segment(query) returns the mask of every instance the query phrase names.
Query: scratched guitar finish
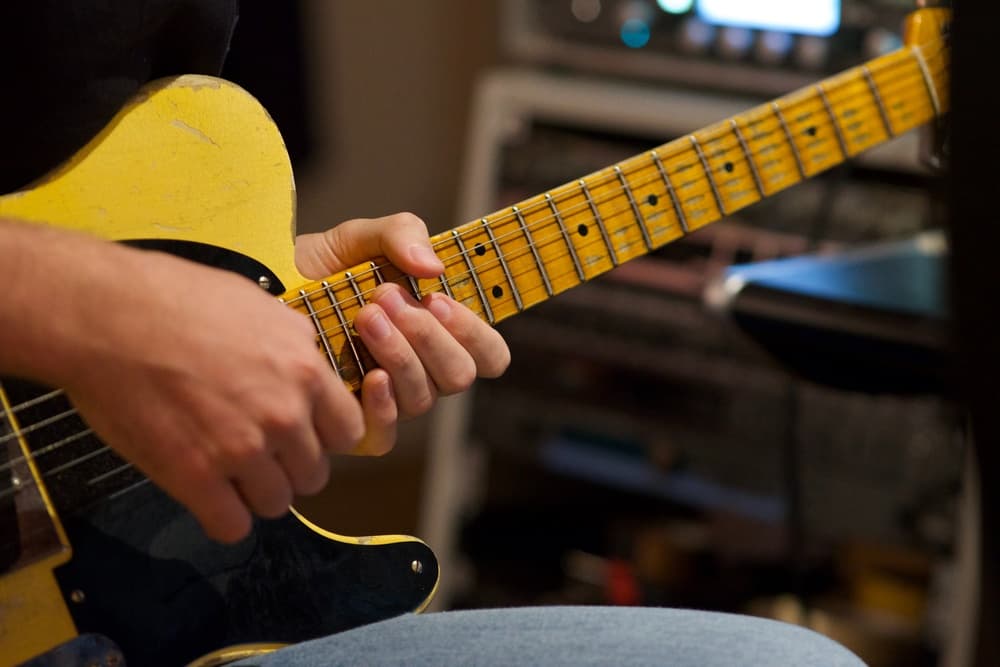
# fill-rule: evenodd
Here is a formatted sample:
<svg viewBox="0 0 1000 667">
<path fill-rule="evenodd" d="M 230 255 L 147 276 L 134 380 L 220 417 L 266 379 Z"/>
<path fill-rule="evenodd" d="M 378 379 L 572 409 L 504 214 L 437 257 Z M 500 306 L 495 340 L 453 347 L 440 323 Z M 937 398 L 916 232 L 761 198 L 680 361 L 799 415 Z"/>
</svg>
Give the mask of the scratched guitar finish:
<svg viewBox="0 0 1000 667">
<path fill-rule="evenodd" d="M 400 282 L 416 295 L 445 292 L 493 324 L 840 163 L 858 153 L 938 118 L 948 110 L 948 52 L 943 38 L 948 12 L 928 9 L 911 16 L 904 49 L 432 238 L 446 271 L 436 279 L 413 279 L 378 258 L 322 281 L 306 281 L 294 267 L 294 189 L 291 169 L 278 132 L 260 106 L 241 89 L 218 79 L 189 76 L 153 83 L 66 165 L 27 191 L 0 197 L 0 216 L 84 231 L 106 238 L 169 251 L 241 273 L 314 322 L 318 348 L 341 379 L 355 390 L 374 363 L 353 330 L 354 318 L 374 288 L 386 281 Z M 0 662 L 17 664 L 83 632 L 108 635 L 134 665 L 183 664 L 217 648 L 239 643 L 297 641 L 425 607 L 439 575 L 432 551 L 419 540 L 402 536 L 351 538 L 323 531 L 296 514 L 278 521 L 258 522 L 250 539 L 228 548 L 205 540 L 192 518 L 94 437 L 58 391 L 4 379 L 0 394 L 0 530 L 4 531 L 0 557 Z"/>
</svg>

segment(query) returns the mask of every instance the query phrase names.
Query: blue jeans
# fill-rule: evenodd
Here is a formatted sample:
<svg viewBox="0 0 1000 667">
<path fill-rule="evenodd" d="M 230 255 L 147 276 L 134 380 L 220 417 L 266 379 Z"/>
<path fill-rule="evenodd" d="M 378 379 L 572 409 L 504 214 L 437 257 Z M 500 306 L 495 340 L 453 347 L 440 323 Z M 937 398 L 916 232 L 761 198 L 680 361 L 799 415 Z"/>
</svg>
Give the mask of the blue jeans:
<svg viewBox="0 0 1000 667">
<path fill-rule="evenodd" d="M 782 666 L 837 667 L 863 667 L 864 662 L 835 642 L 807 629 L 775 621 L 727 614 L 656 608 L 606 607 L 535 607 L 529 608 L 445 612 L 403 616 L 290 647 L 265 656 L 240 661 L 240 667 L 427 666 L 552 666 L 663 665 L 682 667 Z"/>
</svg>

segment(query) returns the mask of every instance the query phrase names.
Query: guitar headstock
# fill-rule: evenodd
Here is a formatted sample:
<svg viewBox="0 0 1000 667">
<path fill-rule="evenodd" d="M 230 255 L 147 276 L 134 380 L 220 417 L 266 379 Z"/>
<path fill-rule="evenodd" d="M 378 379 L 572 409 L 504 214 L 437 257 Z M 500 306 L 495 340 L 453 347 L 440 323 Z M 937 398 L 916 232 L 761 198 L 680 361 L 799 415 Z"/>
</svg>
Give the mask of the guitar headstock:
<svg viewBox="0 0 1000 667">
<path fill-rule="evenodd" d="M 905 45 L 912 47 L 926 46 L 935 43 L 939 43 L 947 47 L 952 13 L 949 8 L 937 6 L 929 6 L 929 2 L 918 2 L 919 8 L 909 15 L 905 23 L 903 36 Z"/>
<path fill-rule="evenodd" d="M 909 16 L 904 27 L 904 44 L 918 53 L 926 71 L 929 85 L 933 85 L 934 93 L 942 106 L 941 112 L 946 111 L 949 94 L 949 72 L 950 62 L 949 51 L 951 10 L 945 7 L 929 5 L 936 4 L 925 0 L 918 0 L 918 9 Z M 921 131 L 920 144 L 920 160 L 934 171 L 943 168 L 947 157 L 947 126 L 940 115 L 936 121 Z"/>
</svg>

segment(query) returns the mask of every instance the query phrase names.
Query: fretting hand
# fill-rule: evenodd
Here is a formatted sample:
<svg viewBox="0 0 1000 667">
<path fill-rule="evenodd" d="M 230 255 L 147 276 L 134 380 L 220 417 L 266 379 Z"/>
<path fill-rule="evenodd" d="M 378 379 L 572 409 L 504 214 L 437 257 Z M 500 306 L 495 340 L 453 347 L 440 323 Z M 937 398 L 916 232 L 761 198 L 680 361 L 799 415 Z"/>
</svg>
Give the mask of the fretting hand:
<svg viewBox="0 0 1000 667">
<path fill-rule="evenodd" d="M 382 368 L 368 373 L 362 385 L 362 404 L 364 408 L 366 432 L 355 453 L 382 454 L 391 449 L 395 441 L 397 419 L 421 415 L 430 410 L 438 396 L 457 393 L 468 389 L 476 377 L 496 377 L 503 373 L 509 362 L 509 350 L 500 335 L 469 309 L 440 293 L 426 294 L 419 303 L 400 285 L 384 284 L 377 289 L 372 303 L 361 310 L 355 321 L 355 326 L 366 346 Z M 385 257 L 401 270 L 417 278 L 434 278 L 445 269 L 431 248 L 425 224 L 412 214 L 402 213 L 377 219 L 358 219 L 345 222 L 324 233 L 301 235 L 297 241 L 296 260 L 300 271 L 307 277 L 320 279 L 379 256 Z"/>
</svg>

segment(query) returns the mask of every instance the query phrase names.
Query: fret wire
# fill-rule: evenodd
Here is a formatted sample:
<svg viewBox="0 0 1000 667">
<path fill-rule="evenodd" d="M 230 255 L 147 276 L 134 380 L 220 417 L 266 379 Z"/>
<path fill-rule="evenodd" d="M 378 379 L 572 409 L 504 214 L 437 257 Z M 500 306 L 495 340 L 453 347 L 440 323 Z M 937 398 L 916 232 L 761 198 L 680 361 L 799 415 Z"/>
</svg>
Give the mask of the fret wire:
<svg viewBox="0 0 1000 667">
<path fill-rule="evenodd" d="M 486 231 L 490 241 L 498 258 L 509 285 L 510 285 L 515 302 L 518 311 L 523 311 L 524 308 L 520 293 L 511 273 L 503 252 L 497 242 L 495 235 L 487 218 L 482 218 L 481 222 Z"/>
<path fill-rule="evenodd" d="M 909 50 L 915 57 L 918 64 L 933 107 L 937 118 L 941 116 L 941 104 L 937 92 L 933 77 L 922 52 L 919 47 L 914 46 Z"/>
<path fill-rule="evenodd" d="M 513 206 L 512 211 L 515 215 L 521 230 L 527 241 L 542 280 L 546 290 L 547 295 L 551 297 L 554 293 L 546 268 L 541 260 L 538 250 L 521 211 L 518 206 Z"/>
<path fill-rule="evenodd" d="M 544 196 L 557 222 L 564 241 L 568 249 L 579 279 L 582 282 L 586 281 L 585 273 L 577 255 L 575 247 L 572 241 L 561 214 L 551 194 L 547 193 Z"/>
<path fill-rule="evenodd" d="M 451 287 L 444 273 L 439 276 L 439 280 L 446 295 L 450 298 L 454 299 L 454 295 L 452 291 Z"/>
<path fill-rule="evenodd" d="M 685 213 L 671 180 L 656 150 L 652 150 L 650 154 L 665 185 L 668 195 L 672 202 L 674 210 L 683 231 L 686 234 L 690 232 Z"/>
<path fill-rule="evenodd" d="M 586 199 L 609 253 L 610 258 L 613 266 L 618 266 L 619 262 L 615 251 L 602 218 L 595 202 L 584 179 L 579 179 L 578 184 Z"/>
<path fill-rule="evenodd" d="M 757 189 L 761 197 L 766 197 L 762 180 L 751 154 L 747 143 L 737 122 L 734 118 L 731 122 L 731 127 L 737 139 L 748 164 L 750 170 Z"/>
<path fill-rule="evenodd" d="M 826 93 L 822 85 L 819 84 L 814 87 L 818 93 L 825 111 L 831 120 L 835 135 L 837 139 L 843 155 L 845 159 L 851 156 L 848 150 L 848 146 L 839 124 L 837 117 L 830 103 Z"/>
<path fill-rule="evenodd" d="M 691 135 L 690 141 L 696 152 L 698 158 L 705 172 L 712 192 L 720 213 L 724 216 L 728 214 L 720 192 L 711 171 L 710 166 L 698 140 L 695 136 Z"/>
<path fill-rule="evenodd" d="M 353 275 L 349 272 L 345 272 L 345 276 L 349 282 L 355 295 L 360 307 L 366 306 L 367 304 L 357 283 Z"/>
<path fill-rule="evenodd" d="M 779 122 L 787 140 L 788 140 L 789 149 L 796 158 L 797 166 L 801 165 L 800 174 L 804 175 L 805 171 L 804 164 L 801 164 L 801 157 L 797 145 L 791 136 L 791 132 L 779 105 L 782 100 L 778 100 L 771 103 L 771 108 Z M 885 71 L 899 72 L 900 68 L 900 64 L 889 64 Z M 854 95 L 855 99 L 860 95 Z"/>
<path fill-rule="evenodd" d="M 324 350 L 329 361 L 339 376 L 341 374 L 327 336 L 326 335 L 322 324 L 314 307 L 305 290 L 303 289 L 298 292 L 305 303 L 309 316 L 313 323 L 318 333 L 322 343 Z M 324 289 L 327 283 L 323 282 Z"/>
<path fill-rule="evenodd" d="M 793 141 L 779 105 L 775 102 L 772 107 L 786 137 L 789 141 L 789 145 L 801 168 L 801 164 L 795 142 Z M 545 197 L 553 211 L 554 217 L 560 221 L 560 229 L 565 231 L 565 225 L 561 220 L 561 215 L 555 201 L 548 193 Z M 925 65 L 923 61 L 919 57 L 919 52 L 914 50 L 912 52 L 917 59 L 922 71 L 924 84 L 928 86 L 929 80 L 930 72 L 924 69 Z M 663 167 L 656 152 L 652 150 L 652 155 L 655 162 L 660 173 L 661 178 L 666 176 L 666 171 Z M 937 100 L 936 92 L 932 85 L 928 90 L 929 97 L 932 103 Z M 571 254 L 575 256 L 574 247 L 572 244 L 568 244 Z M 683 219 L 683 215 L 677 216 L 683 229 L 684 226 Z M 578 261 L 574 261 L 574 265 L 577 269 L 578 275 L 580 270 L 580 266 Z M 935 112 L 939 114 L 940 110 L 940 106 L 935 104 Z M 308 299 L 303 296 L 299 296 L 305 301 L 308 303 Z M 669 185 L 669 177 L 663 181 Z M 278 300 L 284 303 L 285 299 L 282 298 Z M 683 214 L 683 210 L 679 208 L 679 212 Z M 12 412 L 17 412 L 15 408 Z M 341 372 L 337 369 L 338 374 Z"/>
<path fill-rule="evenodd" d="M 632 189 L 619 165 L 615 165 L 613 168 L 619 179 L 627 196 L 629 203 L 641 232 L 647 249 L 651 251 L 653 247 L 651 239 L 648 233 L 645 220 L 641 213 L 634 196 Z"/>
<path fill-rule="evenodd" d="M 422 298 L 417 280 L 413 276 L 407 275 L 406 278 L 408 282 L 415 299 L 421 300 Z"/>
<path fill-rule="evenodd" d="M 772 103 L 771 107 L 785 135 L 790 147 L 802 180 L 808 177 L 805 169 L 803 160 L 790 129 L 784 117 L 784 115 L 777 101 Z"/>
<path fill-rule="evenodd" d="M 804 165 L 801 165 L 801 154 L 799 154 L 798 147 L 793 138 L 778 103 L 782 100 L 778 100 L 771 104 L 772 109 L 775 113 L 775 116 L 778 120 L 786 137 L 789 141 L 789 149 L 797 159 L 797 161 L 801 166 L 800 173 L 804 172 Z M 896 65 L 890 69 L 897 71 L 900 67 Z M 589 202 L 582 204 L 589 206 Z M 859 94 L 853 97 L 858 98 Z"/>
<path fill-rule="evenodd" d="M 935 109 L 935 114 L 940 115 L 940 108 L 936 91 L 930 79 L 930 72 L 926 69 L 926 65 L 917 54 L 918 62 L 921 66 L 921 72 L 924 78 L 924 84 L 929 86 L 927 93 Z M 790 134 L 784 126 L 785 134 L 789 139 L 791 148 L 794 154 L 798 157 L 796 144 L 791 139 Z M 786 125 L 776 102 L 774 105 L 776 115 L 783 126 Z M 553 200 L 551 203 L 556 204 Z"/>
<path fill-rule="evenodd" d="M 322 287 L 328 299 L 334 307 L 337 318 L 342 328 L 353 357 L 362 376 L 368 372 L 355 345 L 349 324 L 343 312 L 334 292 L 326 281 L 323 281 Z"/>
<path fill-rule="evenodd" d="M 464 243 L 458 230 L 452 230 L 452 235 L 463 257 L 473 279 L 474 284 L 479 296 L 489 323 L 494 324 L 495 318 L 491 307 L 481 284 L 479 276 L 467 251 Z"/>
<path fill-rule="evenodd" d="M 377 285 L 381 285 L 385 283 L 385 279 L 380 270 L 380 267 L 373 261 L 369 262 L 369 267 L 375 278 Z"/>
<path fill-rule="evenodd" d="M 889 117 L 882 98 L 870 69 L 866 64 L 861 69 L 863 75 L 871 91 L 879 112 L 880 116 L 888 137 L 894 137 L 895 134 L 891 126 Z"/>
</svg>

